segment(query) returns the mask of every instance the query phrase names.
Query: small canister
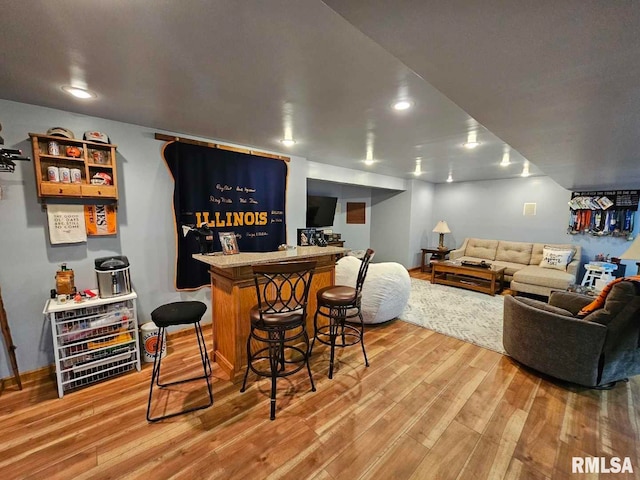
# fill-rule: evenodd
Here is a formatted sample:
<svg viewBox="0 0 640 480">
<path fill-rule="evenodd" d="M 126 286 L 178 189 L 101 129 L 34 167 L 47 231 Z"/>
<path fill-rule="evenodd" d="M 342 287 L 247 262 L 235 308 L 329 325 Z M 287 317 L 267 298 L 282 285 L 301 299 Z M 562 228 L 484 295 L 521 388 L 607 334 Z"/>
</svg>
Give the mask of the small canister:
<svg viewBox="0 0 640 480">
<path fill-rule="evenodd" d="M 60 177 L 60 181 L 63 183 L 71 183 L 71 176 L 70 169 L 66 167 L 60 167 L 59 170 Z"/>
<path fill-rule="evenodd" d="M 59 171 L 58 167 L 54 166 L 48 166 L 47 169 L 47 177 L 48 181 L 53 182 L 59 182 L 60 180 Z"/>
<path fill-rule="evenodd" d="M 71 181 L 72 183 L 77 184 L 81 183 L 82 179 L 81 170 L 76 168 L 72 168 L 71 170 L 70 168 Z"/>
<path fill-rule="evenodd" d="M 60 154 L 60 148 L 58 142 L 54 141 L 49 141 L 48 144 L 48 154 L 51 155 L 59 156 Z"/>
<path fill-rule="evenodd" d="M 94 163 L 99 164 L 106 164 L 109 162 L 105 160 L 104 152 L 103 152 L 99 150 L 93 150 L 92 155 Z"/>
</svg>

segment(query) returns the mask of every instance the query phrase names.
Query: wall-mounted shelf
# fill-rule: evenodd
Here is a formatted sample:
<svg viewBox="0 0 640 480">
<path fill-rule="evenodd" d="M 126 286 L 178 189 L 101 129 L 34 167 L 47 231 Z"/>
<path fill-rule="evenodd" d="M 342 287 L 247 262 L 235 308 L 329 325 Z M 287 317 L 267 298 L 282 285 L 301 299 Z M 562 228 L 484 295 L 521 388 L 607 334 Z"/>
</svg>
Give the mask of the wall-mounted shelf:
<svg viewBox="0 0 640 480">
<path fill-rule="evenodd" d="M 43 134 L 29 133 L 32 141 L 35 174 L 38 196 L 42 198 L 50 197 L 100 199 L 118 200 L 116 157 L 116 145 L 55 136 L 50 136 Z M 80 170 L 79 178 L 71 176 L 67 183 L 61 178 L 57 181 L 53 181 L 49 174 L 49 167 L 54 167 L 58 169 Z M 111 179 L 111 185 L 104 185 L 92 184 L 92 180 L 99 172 L 108 175 Z M 66 155 L 67 147 L 75 147 L 80 150 L 78 157 Z M 56 148 L 49 149 L 51 141 L 57 145 L 58 156 L 52 153 Z"/>
<path fill-rule="evenodd" d="M 569 203 L 570 211 L 568 234 L 588 234 L 598 237 L 605 236 L 629 238 L 634 230 L 640 195 L 638 190 L 618 190 L 616 191 L 602 191 L 572 192 L 572 197 Z"/>
</svg>

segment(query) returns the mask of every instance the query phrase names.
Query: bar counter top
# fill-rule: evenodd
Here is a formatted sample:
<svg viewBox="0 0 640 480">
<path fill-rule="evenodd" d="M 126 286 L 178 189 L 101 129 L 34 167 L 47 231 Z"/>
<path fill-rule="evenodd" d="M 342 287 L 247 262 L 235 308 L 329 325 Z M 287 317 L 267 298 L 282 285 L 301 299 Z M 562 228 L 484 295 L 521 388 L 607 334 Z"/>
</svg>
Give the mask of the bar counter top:
<svg viewBox="0 0 640 480">
<path fill-rule="evenodd" d="M 250 252 L 231 255 L 224 255 L 221 253 L 216 253 L 212 255 L 194 254 L 191 256 L 197 260 L 217 268 L 231 268 L 285 261 L 293 261 L 328 255 L 339 255 L 344 254 L 349 250 L 345 248 L 330 246 L 325 247 L 311 246 L 303 247 L 299 246 L 294 249 L 270 252 Z"/>
<path fill-rule="evenodd" d="M 213 336 L 213 348 L 211 357 L 232 381 L 235 376 L 247 363 L 247 340 L 250 336 L 250 313 L 257 300 L 252 266 L 259 264 L 293 261 L 316 260 L 313 280 L 310 287 L 307 314 L 307 330 L 312 332 L 314 327 L 313 318 L 317 302 L 316 298 L 318 290 L 335 284 L 335 265 L 338 258 L 350 250 L 336 246 L 319 247 L 315 246 L 299 247 L 292 249 L 260 253 L 242 253 L 230 255 L 219 253 L 212 255 L 193 254 L 193 258 L 208 265 L 211 282 L 211 312 Z M 255 340 L 251 340 L 252 349 L 264 346 Z"/>
</svg>

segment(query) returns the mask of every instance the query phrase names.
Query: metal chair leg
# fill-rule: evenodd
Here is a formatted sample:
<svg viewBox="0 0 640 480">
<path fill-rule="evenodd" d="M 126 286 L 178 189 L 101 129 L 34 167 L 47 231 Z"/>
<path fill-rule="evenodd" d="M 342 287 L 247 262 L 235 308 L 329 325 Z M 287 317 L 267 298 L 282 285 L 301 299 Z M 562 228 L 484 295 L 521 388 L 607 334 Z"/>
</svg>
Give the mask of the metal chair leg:
<svg viewBox="0 0 640 480">
<path fill-rule="evenodd" d="M 365 361 L 366 368 L 367 367 L 369 367 L 369 364 L 365 349 L 364 338 L 364 322 L 363 317 L 361 312 L 359 310 L 359 315 L 361 323 L 360 336 L 360 341 Z"/>
<path fill-rule="evenodd" d="M 203 370 L 203 375 L 170 382 L 164 384 L 160 382 L 160 370 L 162 359 L 161 353 L 163 348 L 165 328 L 160 326 L 158 333 L 159 337 L 154 354 L 154 364 L 153 368 L 148 401 L 146 418 L 150 422 L 155 422 L 180 415 L 209 407 L 213 404 L 213 394 L 209 376 L 211 373 L 211 367 L 210 362 L 206 353 L 206 346 L 201 327 L 199 322 L 194 322 L 194 328 Z M 193 381 L 202 379 L 206 380 L 209 402 L 205 404 L 169 414 L 157 417 L 150 417 L 153 388 L 154 383 L 160 388 Z"/>
<path fill-rule="evenodd" d="M 252 336 L 253 330 L 248 337 L 247 340 L 247 344 L 246 348 L 247 352 L 247 367 L 245 373 L 243 382 L 242 387 L 240 391 L 241 393 L 245 392 L 246 388 L 246 384 L 251 364 L 251 346 L 250 344 Z"/>
</svg>

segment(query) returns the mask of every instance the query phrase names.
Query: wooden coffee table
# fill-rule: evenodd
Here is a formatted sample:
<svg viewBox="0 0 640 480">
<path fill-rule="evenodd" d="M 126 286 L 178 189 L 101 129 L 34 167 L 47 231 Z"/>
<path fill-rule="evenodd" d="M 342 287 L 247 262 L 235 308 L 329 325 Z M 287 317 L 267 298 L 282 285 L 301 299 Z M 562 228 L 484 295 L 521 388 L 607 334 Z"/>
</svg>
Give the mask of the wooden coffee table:
<svg viewBox="0 0 640 480">
<path fill-rule="evenodd" d="M 446 262 L 433 263 L 431 271 L 431 283 L 449 285 L 489 294 L 493 296 L 503 288 L 505 267 L 497 267 L 485 268 L 469 266 L 464 266 L 458 262 L 444 261 Z"/>
</svg>

